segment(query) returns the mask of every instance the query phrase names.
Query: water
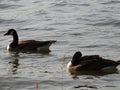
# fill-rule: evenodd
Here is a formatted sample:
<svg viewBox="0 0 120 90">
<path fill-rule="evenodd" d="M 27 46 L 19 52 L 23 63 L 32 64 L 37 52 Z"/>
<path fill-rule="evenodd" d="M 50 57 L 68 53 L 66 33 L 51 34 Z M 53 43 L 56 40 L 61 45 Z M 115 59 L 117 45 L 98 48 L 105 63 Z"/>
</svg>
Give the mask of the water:
<svg viewBox="0 0 120 90">
<path fill-rule="evenodd" d="M 1 41 L 0 48 L 0 78 L 0 90 L 36 90 L 36 83 L 38 83 L 40 90 L 56 90 L 56 88 L 59 90 L 91 90 L 95 89 L 100 90 L 120 90 L 120 74 L 116 73 L 104 75 L 80 75 L 75 78 L 72 77 L 69 72 L 66 72 L 66 65 L 71 59 L 74 53 L 79 50 L 85 55 L 88 54 L 98 54 L 105 58 L 108 58 L 116 60 L 120 60 L 120 4 L 120 0 L 0 0 L 0 43 Z M 57 40 L 58 42 L 54 44 L 50 47 L 51 51 L 49 54 L 35 53 L 18 53 L 18 54 L 7 52 L 6 49 L 7 43 L 8 45 L 13 38 L 9 36 L 4 38 L 3 34 L 10 28 L 16 29 L 18 33 L 21 40 L 27 39 L 44 40 Z M 62 65 L 62 57 L 66 56 L 64 65 Z M 120 67 L 118 66 L 118 70 L 120 70 Z"/>
</svg>

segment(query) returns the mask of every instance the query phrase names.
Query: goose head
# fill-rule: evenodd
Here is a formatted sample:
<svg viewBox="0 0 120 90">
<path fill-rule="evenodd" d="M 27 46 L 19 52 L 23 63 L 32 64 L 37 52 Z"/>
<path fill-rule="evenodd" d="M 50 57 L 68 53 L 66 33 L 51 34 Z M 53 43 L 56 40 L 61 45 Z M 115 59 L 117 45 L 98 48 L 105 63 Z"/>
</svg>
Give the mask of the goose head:
<svg viewBox="0 0 120 90">
<path fill-rule="evenodd" d="M 78 65 L 80 62 L 80 58 L 82 57 L 82 53 L 79 51 L 77 51 L 73 56 L 72 60 L 68 62 L 70 63 L 67 64 L 67 68 L 69 69 L 70 67 Z"/>
<path fill-rule="evenodd" d="M 4 34 L 4 36 L 9 35 L 14 35 L 12 36 L 17 35 L 17 32 L 14 30 L 16 29 L 10 29 L 7 31 L 8 32 Z"/>
<path fill-rule="evenodd" d="M 79 51 L 77 51 L 73 56 L 72 60 L 71 61 L 72 65 L 74 66 L 79 64 L 80 60 L 81 56 L 82 58 L 82 53 Z"/>
</svg>

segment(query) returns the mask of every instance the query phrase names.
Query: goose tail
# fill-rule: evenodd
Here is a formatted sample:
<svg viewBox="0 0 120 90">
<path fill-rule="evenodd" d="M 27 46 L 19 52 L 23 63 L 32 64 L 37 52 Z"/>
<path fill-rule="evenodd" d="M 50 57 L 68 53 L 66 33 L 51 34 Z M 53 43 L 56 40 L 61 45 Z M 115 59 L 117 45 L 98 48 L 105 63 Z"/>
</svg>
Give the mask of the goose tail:
<svg viewBox="0 0 120 90">
<path fill-rule="evenodd" d="M 49 43 L 52 44 L 58 41 L 54 40 L 50 40 Z"/>
<path fill-rule="evenodd" d="M 120 60 L 119 61 L 118 59 L 117 64 L 120 65 Z"/>
</svg>

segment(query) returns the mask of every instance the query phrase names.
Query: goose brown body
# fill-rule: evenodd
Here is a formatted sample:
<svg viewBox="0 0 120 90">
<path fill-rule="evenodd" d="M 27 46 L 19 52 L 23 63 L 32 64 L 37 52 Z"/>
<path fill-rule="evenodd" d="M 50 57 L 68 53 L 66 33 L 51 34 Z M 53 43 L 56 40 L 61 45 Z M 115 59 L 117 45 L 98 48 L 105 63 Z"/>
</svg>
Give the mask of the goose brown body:
<svg viewBox="0 0 120 90">
<path fill-rule="evenodd" d="M 13 37 L 13 41 L 8 45 L 7 50 L 12 51 L 27 51 L 42 50 L 48 50 L 51 44 L 57 41 L 54 40 L 44 41 L 28 40 L 19 41 L 18 35 L 16 31 L 17 30 L 11 29 L 9 29 L 7 33 L 3 34 L 6 35 L 12 35 Z"/>
</svg>

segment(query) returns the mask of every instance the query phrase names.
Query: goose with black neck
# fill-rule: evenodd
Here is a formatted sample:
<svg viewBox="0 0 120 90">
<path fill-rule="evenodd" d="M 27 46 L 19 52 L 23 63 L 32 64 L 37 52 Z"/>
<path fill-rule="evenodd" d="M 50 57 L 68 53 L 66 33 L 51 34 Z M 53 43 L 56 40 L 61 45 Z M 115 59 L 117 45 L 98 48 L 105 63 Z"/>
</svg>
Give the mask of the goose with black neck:
<svg viewBox="0 0 120 90">
<path fill-rule="evenodd" d="M 7 31 L 8 32 L 4 34 L 4 36 L 8 35 L 12 35 L 13 37 L 13 41 L 7 46 L 7 50 L 10 51 L 41 51 L 39 52 L 43 51 L 47 52 L 45 51 L 49 52 L 50 51 L 49 48 L 51 45 L 52 44 L 56 42 L 56 40 L 41 41 L 31 40 L 25 40 L 19 41 L 19 38 L 17 33 L 15 29 L 10 29 Z"/>
<path fill-rule="evenodd" d="M 108 59 L 106 59 L 102 57 L 101 57 L 98 55 L 88 55 L 82 56 L 82 53 L 79 51 L 77 51 L 73 56 L 71 61 L 69 61 L 69 63 L 67 65 L 68 72 L 69 70 L 71 73 L 85 71 L 90 71 L 88 72 L 93 71 L 102 72 L 106 72 L 110 73 L 118 71 L 117 70 L 117 68 L 116 68 L 119 64 L 120 66 L 120 60 L 116 61 Z"/>
</svg>

